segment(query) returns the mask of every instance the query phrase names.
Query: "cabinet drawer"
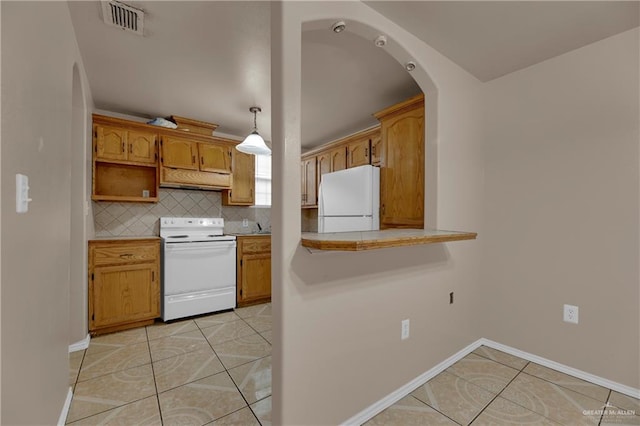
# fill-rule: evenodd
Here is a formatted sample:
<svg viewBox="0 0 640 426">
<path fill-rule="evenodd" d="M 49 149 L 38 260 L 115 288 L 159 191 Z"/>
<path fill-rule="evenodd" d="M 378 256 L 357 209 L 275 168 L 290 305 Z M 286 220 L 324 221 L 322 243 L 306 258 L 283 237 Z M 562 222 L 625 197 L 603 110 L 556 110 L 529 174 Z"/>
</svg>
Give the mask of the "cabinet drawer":
<svg viewBox="0 0 640 426">
<path fill-rule="evenodd" d="M 271 249 L 271 243 L 270 238 L 262 238 L 260 239 L 253 239 L 243 240 L 241 246 L 241 250 L 243 254 L 248 253 L 263 253 L 265 252 L 270 253 Z"/>
<path fill-rule="evenodd" d="M 192 171 L 181 169 L 173 169 L 164 167 L 162 170 L 161 185 L 169 187 L 175 186 L 180 187 L 200 187 L 210 189 L 226 189 L 231 188 L 231 175 L 211 172 Z"/>
<path fill-rule="evenodd" d="M 109 265 L 155 261 L 158 257 L 159 246 L 156 244 L 137 244 L 134 246 L 121 245 L 92 247 L 92 262 L 94 266 Z"/>
</svg>

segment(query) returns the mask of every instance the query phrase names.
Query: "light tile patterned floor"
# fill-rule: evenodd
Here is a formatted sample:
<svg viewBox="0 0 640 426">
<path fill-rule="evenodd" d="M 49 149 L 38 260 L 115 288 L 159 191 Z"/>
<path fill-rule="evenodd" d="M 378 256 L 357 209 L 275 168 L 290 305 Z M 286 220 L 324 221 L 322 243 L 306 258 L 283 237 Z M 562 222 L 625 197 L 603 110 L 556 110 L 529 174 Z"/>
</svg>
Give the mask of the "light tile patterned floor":
<svg viewBox="0 0 640 426">
<path fill-rule="evenodd" d="M 271 304 L 263 304 L 207 316 L 164 324 L 160 322 L 150 326 L 92 338 L 88 350 L 71 353 L 69 380 L 75 391 L 66 423 L 74 425 L 104 425 L 108 424 L 129 425 L 271 425 Z"/>
<path fill-rule="evenodd" d="M 485 346 L 481 346 L 437 376 L 367 422 L 366 426 L 383 425 L 544 425 L 640 425 L 640 401 L 619 393 Z"/>
<path fill-rule="evenodd" d="M 203 317 L 120 332 L 92 339 L 89 349 L 70 354 L 70 382 L 75 390 L 67 421 L 74 425 L 226 425 L 259 426 L 271 425 L 271 304 L 263 304 Z M 367 422 L 367 426 L 459 425 L 640 425 L 640 401 L 602 387 L 491 348 L 482 346 Z"/>
</svg>

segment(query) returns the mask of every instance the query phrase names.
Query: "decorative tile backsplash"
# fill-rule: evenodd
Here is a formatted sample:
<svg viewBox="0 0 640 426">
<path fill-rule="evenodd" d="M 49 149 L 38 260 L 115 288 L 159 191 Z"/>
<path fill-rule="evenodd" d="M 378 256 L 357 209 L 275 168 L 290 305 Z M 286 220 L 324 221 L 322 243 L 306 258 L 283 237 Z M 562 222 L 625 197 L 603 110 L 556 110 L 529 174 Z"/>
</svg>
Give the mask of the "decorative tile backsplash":
<svg viewBox="0 0 640 426">
<path fill-rule="evenodd" d="M 263 229 L 270 229 L 270 208 L 232 207 L 222 206 L 221 192 L 161 188 L 159 192 L 159 203 L 129 203 L 107 202 L 93 202 L 93 209 L 96 237 L 129 236 L 159 236 L 159 217 L 223 217 L 225 221 L 225 233 L 238 233 L 254 231 L 258 229 L 256 223 L 260 223 Z M 243 218 L 249 221 L 249 228 L 242 227 Z"/>
</svg>

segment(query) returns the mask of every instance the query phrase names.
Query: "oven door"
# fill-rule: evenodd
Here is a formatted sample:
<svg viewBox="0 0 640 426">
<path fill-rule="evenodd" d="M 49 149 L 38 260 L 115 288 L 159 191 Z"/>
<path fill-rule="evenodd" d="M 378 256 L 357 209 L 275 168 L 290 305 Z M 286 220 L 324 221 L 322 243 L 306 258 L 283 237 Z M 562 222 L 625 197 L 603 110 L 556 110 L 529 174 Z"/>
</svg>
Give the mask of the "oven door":
<svg viewBox="0 0 640 426">
<path fill-rule="evenodd" d="M 164 247 L 164 296 L 221 289 L 232 287 L 235 289 L 236 283 L 236 241 L 207 241 L 205 242 L 165 242 Z"/>
</svg>

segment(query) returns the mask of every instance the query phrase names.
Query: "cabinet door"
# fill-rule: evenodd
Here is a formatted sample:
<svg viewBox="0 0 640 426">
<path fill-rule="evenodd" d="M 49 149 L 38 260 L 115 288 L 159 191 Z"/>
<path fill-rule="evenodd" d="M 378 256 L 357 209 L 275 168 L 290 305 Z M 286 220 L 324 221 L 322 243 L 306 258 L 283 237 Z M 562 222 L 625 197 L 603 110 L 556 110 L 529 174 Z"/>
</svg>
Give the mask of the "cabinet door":
<svg viewBox="0 0 640 426">
<path fill-rule="evenodd" d="M 198 143 L 199 159 L 200 164 L 199 167 L 201 171 L 224 173 L 231 174 L 231 146 L 225 145 Z"/>
<path fill-rule="evenodd" d="M 319 189 L 321 181 L 321 177 L 325 174 L 331 172 L 331 160 L 330 162 L 331 157 L 329 152 L 324 152 L 326 153 L 321 153 L 317 155 L 317 184 Z"/>
<path fill-rule="evenodd" d="M 154 164 L 157 160 L 156 150 L 157 146 L 156 141 L 157 135 L 152 133 L 136 131 L 128 131 L 128 160 L 131 161 Z"/>
<path fill-rule="evenodd" d="M 96 125 L 94 134 L 95 140 L 95 151 L 97 159 L 110 160 L 127 160 L 127 131 L 121 128 L 101 125 Z"/>
<path fill-rule="evenodd" d="M 371 136 L 371 142 L 370 140 L 371 147 L 370 151 L 371 155 L 371 165 L 381 165 L 383 162 L 384 155 L 381 135 L 380 132 L 377 132 Z"/>
<path fill-rule="evenodd" d="M 301 206 L 305 206 L 307 194 L 306 193 L 306 161 L 302 160 L 300 164 L 301 172 L 300 174 L 301 178 Z"/>
<path fill-rule="evenodd" d="M 254 156 L 234 150 L 232 153 L 232 188 L 228 193 L 228 197 L 223 197 L 223 203 L 227 200 L 226 204 L 233 205 L 253 205 L 255 202 L 254 194 L 255 180 L 255 160 Z"/>
<path fill-rule="evenodd" d="M 247 302 L 258 299 L 262 299 L 271 297 L 271 253 L 262 253 L 260 254 L 246 254 L 242 256 L 241 265 L 241 286 L 240 293 L 242 302 Z"/>
<path fill-rule="evenodd" d="M 140 264 L 96 267 L 93 274 L 92 287 L 90 294 L 91 313 L 90 322 L 90 329 L 129 323 L 158 317 L 160 313 L 160 290 L 157 263 Z"/>
<path fill-rule="evenodd" d="M 176 168 L 181 169 L 198 170 L 198 163 L 196 162 L 197 150 L 197 143 L 188 140 L 164 136 L 162 139 L 162 152 L 161 156 L 162 160 L 162 164 L 166 167 Z"/>
<path fill-rule="evenodd" d="M 337 148 L 330 151 L 331 172 L 333 172 L 345 169 L 347 168 L 346 153 L 346 147 L 342 146 L 344 147 Z"/>
<path fill-rule="evenodd" d="M 380 221 L 382 226 L 404 226 L 422 228 L 424 221 L 424 108 L 418 108 L 382 121 L 382 131 L 385 147 L 385 166 L 381 168 L 381 206 Z"/>
<path fill-rule="evenodd" d="M 364 165 L 370 164 L 370 141 L 368 137 L 366 138 L 360 139 L 352 142 L 347 145 L 348 168 Z"/>
<path fill-rule="evenodd" d="M 302 192 L 303 196 L 302 201 L 302 206 L 313 206 L 317 204 L 316 161 L 316 157 L 314 157 L 309 159 L 303 160 L 302 165 L 303 187 Z"/>
</svg>

